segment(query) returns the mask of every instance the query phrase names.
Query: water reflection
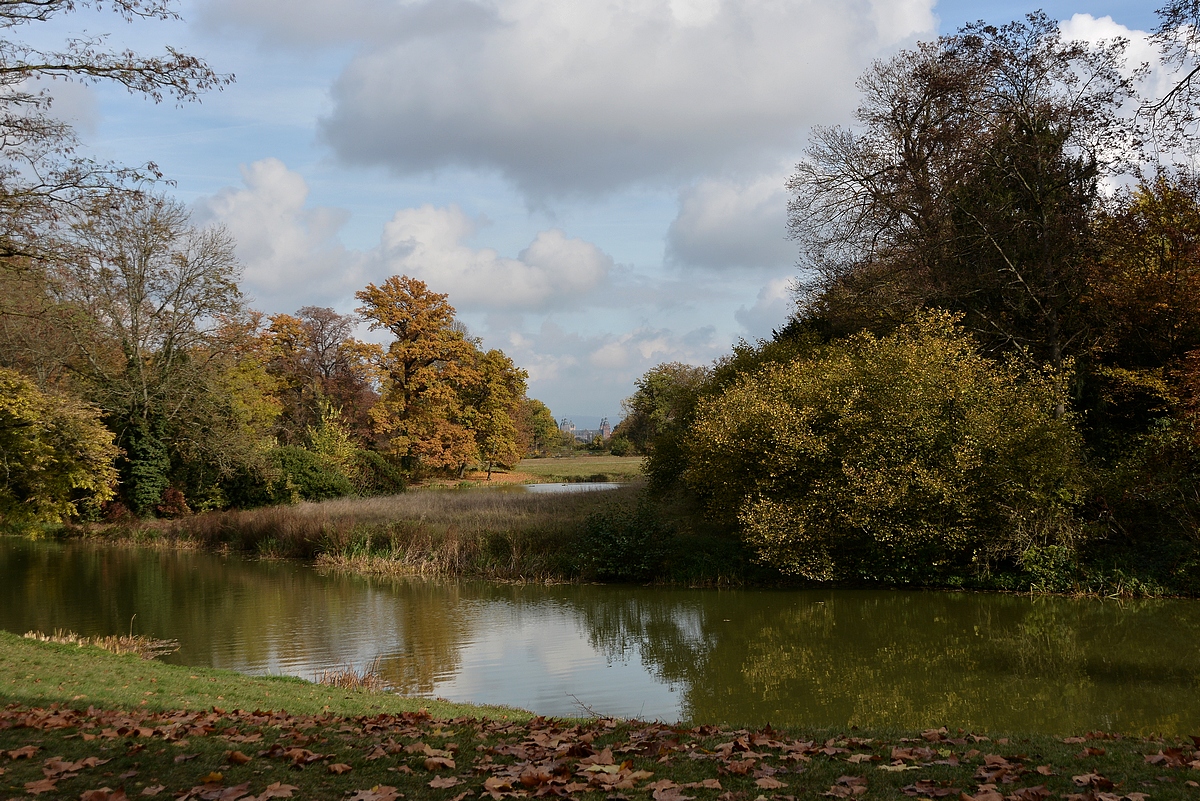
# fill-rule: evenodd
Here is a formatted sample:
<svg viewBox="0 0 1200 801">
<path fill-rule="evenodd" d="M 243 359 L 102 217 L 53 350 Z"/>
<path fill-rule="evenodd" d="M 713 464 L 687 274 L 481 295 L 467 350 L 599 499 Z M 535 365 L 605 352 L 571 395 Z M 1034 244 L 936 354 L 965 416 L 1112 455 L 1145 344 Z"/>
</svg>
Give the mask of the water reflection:
<svg viewBox="0 0 1200 801">
<path fill-rule="evenodd" d="M 519 485 L 524 487 L 527 492 L 537 494 L 548 494 L 571 493 L 611 490 L 618 488 L 622 485 L 612 482 L 573 482 L 569 483 L 543 483 Z"/>
<path fill-rule="evenodd" d="M 1191 734 L 1200 724 L 1200 603 L 1187 601 L 1125 603 L 947 593 L 746 591 L 700 591 L 584 586 L 551 587 L 387 581 L 323 574 L 295 563 L 259 562 L 207 554 L 38 543 L 5 538 L 0 539 L 0 627 L 11 630 L 70 628 L 85 634 L 106 634 L 134 629 L 182 641 L 175 662 L 308 677 L 339 663 L 363 667 L 378 657 L 385 676 L 404 692 L 526 707 L 545 714 L 578 714 L 585 708 L 608 714 L 714 722 L 915 727 L 948 724 L 1000 730 L 1081 731 L 1095 729 Z"/>
</svg>

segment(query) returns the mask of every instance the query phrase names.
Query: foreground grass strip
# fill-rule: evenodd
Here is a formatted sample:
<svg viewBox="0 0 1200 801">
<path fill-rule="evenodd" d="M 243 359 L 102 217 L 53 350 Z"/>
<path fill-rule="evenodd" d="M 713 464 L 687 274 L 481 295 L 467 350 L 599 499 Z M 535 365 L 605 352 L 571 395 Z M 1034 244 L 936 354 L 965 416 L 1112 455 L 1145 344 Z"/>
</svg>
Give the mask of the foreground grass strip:
<svg viewBox="0 0 1200 801">
<path fill-rule="evenodd" d="M 769 730 L 753 731 L 602 720 L 574 723 L 538 718 L 523 722 L 467 718 L 435 719 L 423 712 L 342 717 L 223 710 L 169 712 L 56 709 L 12 705 L 0 711 L 0 788 L 15 799 L 36 796 L 101 801 L 160 796 L 187 801 L 242 801 L 292 797 L 387 801 L 396 799 L 557 798 L 672 801 L 793 801 L 797 798 L 950 798 L 965 801 L 1136 801 L 1200 797 L 1200 742 L 1172 743 L 1091 734 L 1083 737 L 1000 740 L 941 729 L 894 740 L 836 734 L 823 739 Z"/>
<path fill-rule="evenodd" d="M 388 693 L 360 692 L 324 686 L 289 677 L 251 677 L 228 671 L 179 666 L 141 659 L 135 655 L 115 655 L 97 648 L 41 642 L 0 631 L 0 700 L 34 706 L 57 704 L 164 711 L 208 709 L 214 706 L 227 708 L 285 710 L 293 714 L 330 714 L 349 715 L 413 712 L 423 709 L 443 718 L 469 715 L 496 718 L 529 718 L 528 712 L 497 707 L 484 707 L 418 698 L 407 698 Z"/>
</svg>

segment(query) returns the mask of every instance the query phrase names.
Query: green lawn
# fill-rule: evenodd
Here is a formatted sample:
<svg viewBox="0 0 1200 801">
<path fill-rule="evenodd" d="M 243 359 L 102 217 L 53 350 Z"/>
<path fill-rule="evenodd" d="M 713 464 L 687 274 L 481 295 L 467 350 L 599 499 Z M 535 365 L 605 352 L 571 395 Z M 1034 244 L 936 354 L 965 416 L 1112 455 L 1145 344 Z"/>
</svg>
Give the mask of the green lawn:
<svg viewBox="0 0 1200 801">
<path fill-rule="evenodd" d="M 578 455 L 566 457 L 551 457 L 523 460 L 514 468 L 514 472 L 528 473 L 545 482 L 569 482 L 595 480 L 624 482 L 641 477 L 642 456 L 619 457 L 608 455 Z"/>
</svg>

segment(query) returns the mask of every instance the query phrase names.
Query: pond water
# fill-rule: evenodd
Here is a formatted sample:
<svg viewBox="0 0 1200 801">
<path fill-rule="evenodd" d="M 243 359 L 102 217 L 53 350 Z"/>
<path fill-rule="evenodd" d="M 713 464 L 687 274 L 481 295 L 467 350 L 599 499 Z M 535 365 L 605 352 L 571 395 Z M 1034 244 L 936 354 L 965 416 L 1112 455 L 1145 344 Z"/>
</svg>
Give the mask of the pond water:
<svg viewBox="0 0 1200 801">
<path fill-rule="evenodd" d="M 519 485 L 524 487 L 527 492 L 538 494 L 546 493 L 550 494 L 599 491 L 616 489 L 622 485 L 611 482 L 571 482 L 569 483 L 543 483 Z"/>
<path fill-rule="evenodd" d="M 518 706 L 551 715 L 600 714 L 749 725 L 894 726 L 909 728 L 946 725 L 998 731 L 1200 733 L 1200 602 L 1188 601 L 1119 602 L 961 593 L 862 591 L 719 591 L 606 586 L 531 586 L 380 580 L 320 573 L 305 565 L 198 553 L 36 542 L 0 536 L 0 628 L 13 631 L 69 629 L 91 636 L 134 631 L 179 640 L 183 647 L 169 661 L 263 674 L 289 674 L 311 678 L 324 668 L 347 664 L 362 668 L 377 659 L 386 678 L 406 693 Z"/>
</svg>

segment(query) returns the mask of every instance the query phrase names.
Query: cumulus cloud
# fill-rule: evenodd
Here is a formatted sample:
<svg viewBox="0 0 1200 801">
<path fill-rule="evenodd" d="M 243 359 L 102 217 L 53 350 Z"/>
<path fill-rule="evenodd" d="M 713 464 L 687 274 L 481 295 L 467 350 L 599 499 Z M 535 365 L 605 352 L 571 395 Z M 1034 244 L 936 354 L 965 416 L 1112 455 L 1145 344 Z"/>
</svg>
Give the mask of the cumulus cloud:
<svg viewBox="0 0 1200 801">
<path fill-rule="evenodd" d="M 708 364 L 728 349 L 728 343 L 719 336 L 713 326 L 701 326 L 682 332 L 654 325 L 638 325 L 629 329 L 581 334 L 567 331 L 552 319 L 546 319 L 535 332 L 489 331 L 488 337 L 502 343 L 503 349 L 530 373 L 530 394 L 543 400 L 559 415 L 600 414 L 617 415 L 621 399 L 631 393 L 634 380 L 657 364 L 674 361 L 695 364 Z"/>
<path fill-rule="evenodd" d="M 333 110 L 321 125 L 322 135 L 345 163 L 385 166 L 400 174 L 460 166 L 500 172 L 533 197 L 601 192 L 627 185 L 688 180 L 736 165 L 757 164 L 797 150 L 809 125 L 842 117 L 854 100 L 853 80 L 869 61 L 917 34 L 933 32 L 932 0 L 800 0 L 784 3 L 773 0 L 573 0 L 496 0 L 467 25 L 433 25 L 386 40 L 363 43 L 332 89 Z M 401 2 L 398 7 L 411 11 L 433 8 L 436 3 Z M 279 12 L 293 25 L 301 14 Z M 363 12 L 359 24 L 379 16 Z M 375 8 L 365 0 L 354 8 Z M 272 3 L 249 3 L 260 10 Z"/>
<path fill-rule="evenodd" d="M 775 331 L 785 324 L 794 307 L 792 291 L 794 278 L 784 277 L 774 279 L 761 289 L 754 304 L 749 307 L 741 306 L 735 314 L 735 319 L 746 331 L 749 339 L 769 338 Z"/>
<path fill-rule="evenodd" d="M 591 243 L 568 236 L 559 229 L 544 230 L 515 258 L 505 258 L 491 248 L 474 249 L 463 242 L 476 232 L 477 223 L 456 206 L 441 208 L 425 205 L 400 211 L 385 225 L 378 256 L 385 274 L 406 274 L 423 280 L 438 291 L 449 293 L 457 307 L 492 309 L 544 309 L 578 305 L 590 294 L 601 290 L 613 266 L 612 259 Z"/>
<path fill-rule="evenodd" d="M 304 178 L 277 159 L 269 158 L 240 167 L 244 187 L 226 187 L 212 196 L 195 202 L 195 213 L 199 223 L 215 222 L 223 224 L 237 241 L 237 254 L 244 267 L 244 282 L 249 294 L 260 302 L 265 301 L 276 310 L 289 309 L 307 303 L 332 306 L 355 290 L 362 275 L 362 254 L 345 249 L 336 236 L 348 217 L 341 209 L 306 207 L 309 190 Z"/>
<path fill-rule="evenodd" d="M 786 173 L 779 170 L 744 180 L 704 180 L 689 186 L 681 192 L 678 217 L 671 223 L 667 236 L 667 258 L 677 264 L 719 269 L 744 267 L 778 268 L 796 261 L 796 247 L 785 239 L 787 194 L 784 188 Z"/>
</svg>

